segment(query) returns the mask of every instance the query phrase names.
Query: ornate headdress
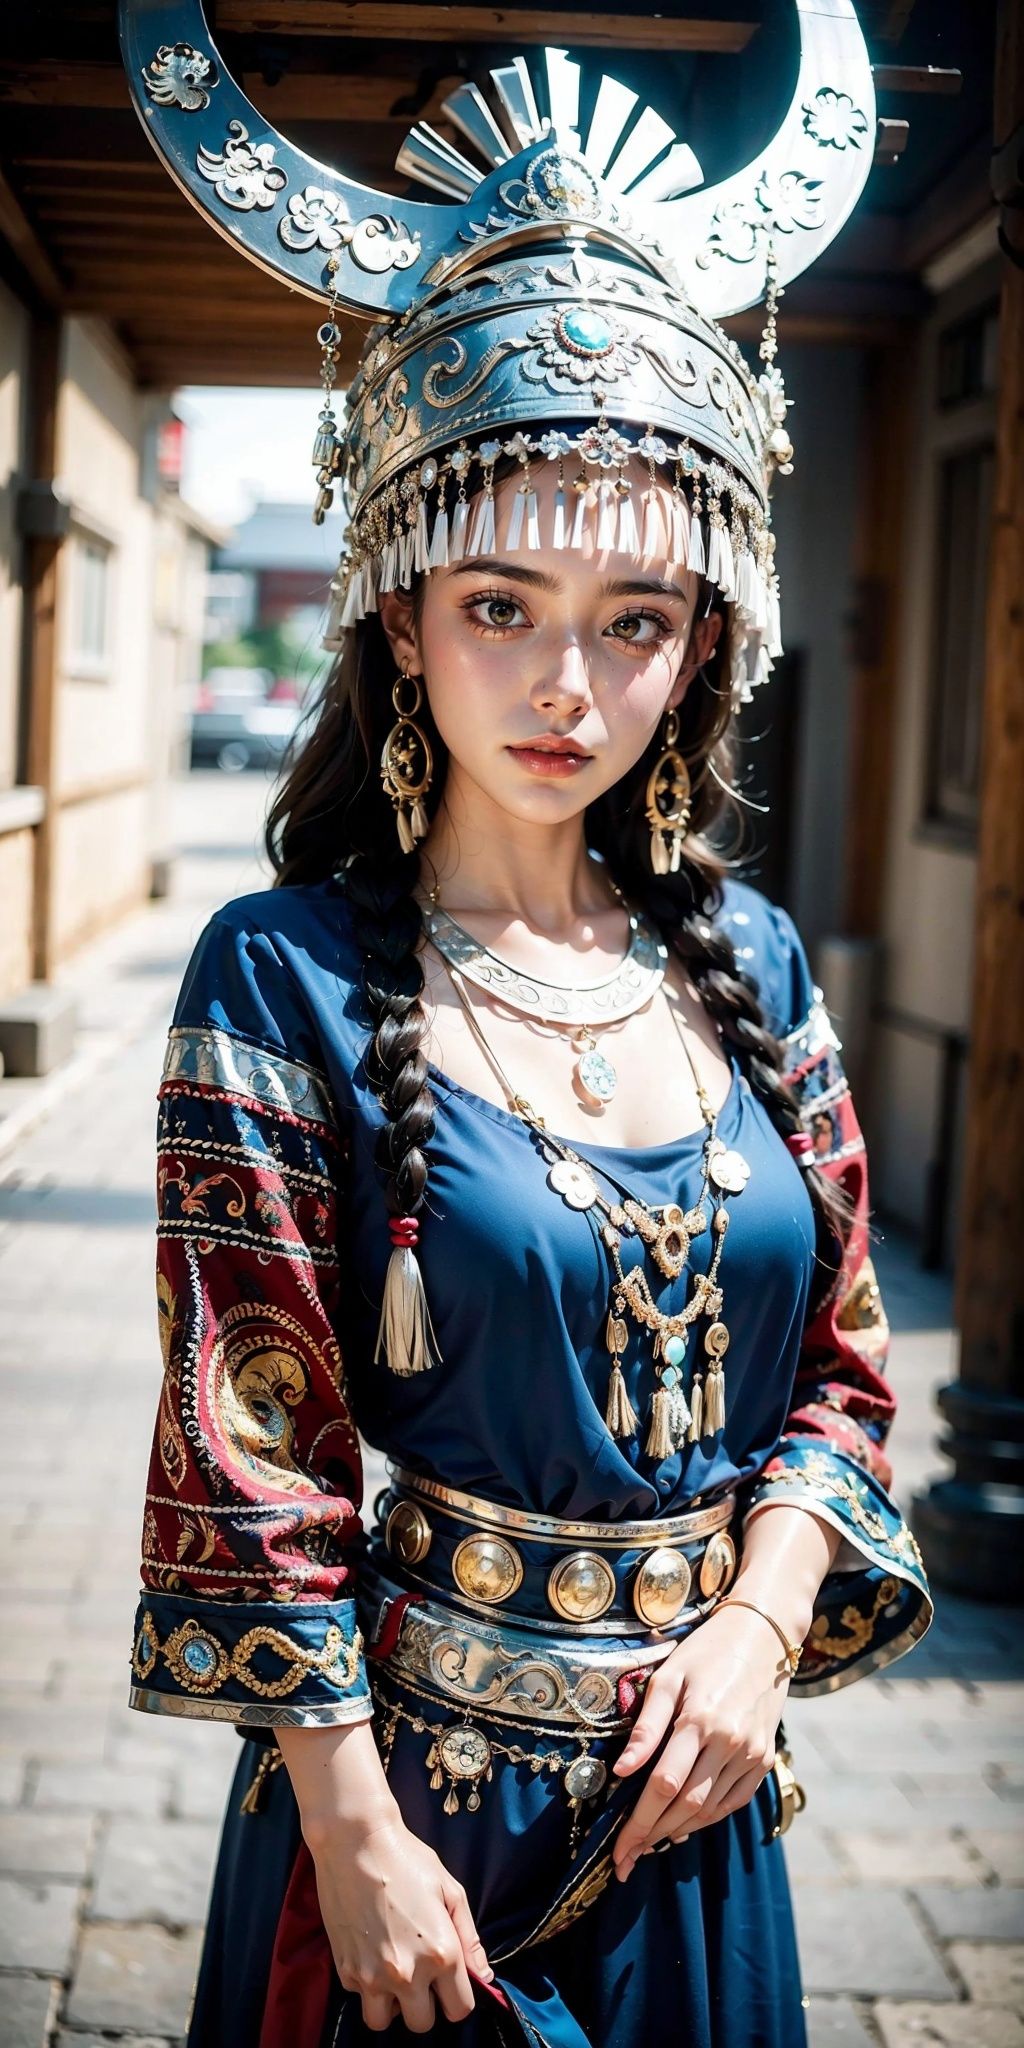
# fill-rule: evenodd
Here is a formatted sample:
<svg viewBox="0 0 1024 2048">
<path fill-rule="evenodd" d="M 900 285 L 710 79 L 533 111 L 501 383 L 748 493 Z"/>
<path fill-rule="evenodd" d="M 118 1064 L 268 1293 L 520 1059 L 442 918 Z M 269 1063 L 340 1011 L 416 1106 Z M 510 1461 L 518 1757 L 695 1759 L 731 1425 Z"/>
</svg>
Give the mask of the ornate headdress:
<svg viewBox="0 0 1024 2048">
<path fill-rule="evenodd" d="M 233 245 L 327 307 L 319 333 L 324 401 L 314 447 L 320 521 L 339 486 L 347 523 L 325 644 L 376 608 L 379 594 L 472 552 L 541 545 L 533 481 L 537 464 L 558 464 L 552 544 L 614 546 L 645 556 L 665 545 L 654 490 L 635 489 L 625 465 L 634 457 L 671 490 L 675 558 L 708 577 L 732 609 L 733 700 L 743 703 L 782 650 L 768 495 L 772 474 L 792 468 L 783 380 L 776 361 L 775 308 L 782 289 L 832 241 L 858 199 L 872 160 L 875 125 L 871 68 L 851 0 L 797 0 L 802 52 L 795 93 L 775 138 L 745 169 L 707 189 L 693 153 L 653 109 L 636 112 L 636 94 L 604 77 L 582 139 L 580 69 L 561 49 L 543 52 L 544 114 L 522 57 L 491 72 L 491 99 L 473 83 L 460 84 L 443 105 L 473 159 L 423 123 L 412 130 L 396 160 L 401 171 L 447 196 L 443 202 L 378 194 L 313 161 L 275 132 L 239 90 L 213 46 L 199 0 L 121 0 L 121 37 L 132 93 L 148 134 L 179 184 Z M 332 403 L 342 310 L 375 318 L 341 423 Z M 767 312 L 756 373 L 717 321 L 764 298 Z M 522 465 L 505 532 L 495 533 L 494 476 L 502 457 Z"/>
</svg>

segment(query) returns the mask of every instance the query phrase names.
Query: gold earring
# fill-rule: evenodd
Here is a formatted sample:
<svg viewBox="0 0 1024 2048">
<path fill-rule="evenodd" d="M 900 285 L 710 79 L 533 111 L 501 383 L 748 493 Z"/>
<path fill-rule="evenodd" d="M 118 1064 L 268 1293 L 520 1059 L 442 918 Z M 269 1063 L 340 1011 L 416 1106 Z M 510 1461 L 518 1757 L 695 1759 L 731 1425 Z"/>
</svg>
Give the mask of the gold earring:
<svg viewBox="0 0 1024 2048">
<path fill-rule="evenodd" d="M 415 719 L 423 704 L 423 695 L 418 677 L 409 675 L 409 658 L 401 662 L 401 673 L 392 690 L 392 700 L 397 716 L 385 742 L 381 758 L 381 775 L 385 793 L 395 806 L 398 837 L 402 853 L 410 853 L 429 830 L 429 822 L 423 800 L 431 785 L 433 773 L 433 757 L 428 739 Z M 407 685 L 411 685 L 415 696 L 411 706 L 403 703 Z"/>
<path fill-rule="evenodd" d="M 678 748 L 679 716 L 674 707 L 667 714 L 662 751 L 649 776 L 646 795 L 646 814 L 650 830 L 650 856 L 655 876 L 679 872 L 683 841 L 689 826 L 691 811 L 691 779 L 685 759 Z"/>
</svg>

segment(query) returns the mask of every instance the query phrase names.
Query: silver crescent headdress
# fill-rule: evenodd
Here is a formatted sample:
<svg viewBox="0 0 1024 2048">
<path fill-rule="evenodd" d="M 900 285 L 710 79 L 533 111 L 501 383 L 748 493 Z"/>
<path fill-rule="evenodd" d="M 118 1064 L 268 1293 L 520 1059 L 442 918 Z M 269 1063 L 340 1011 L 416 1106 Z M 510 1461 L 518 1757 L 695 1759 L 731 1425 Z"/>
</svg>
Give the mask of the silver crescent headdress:
<svg viewBox="0 0 1024 2048">
<path fill-rule="evenodd" d="M 651 108 L 633 120 L 637 96 L 608 77 L 601 82 L 585 141 L 580 134 L 580 69 L 562 49 L 544 52 L 545 115 L 522 57 L 491 72 L 492 98 L 464 83 L 445 102 L 445 114 L 484 168 L 423 123 L 412 130 L 396 161 L 409 176 L 447 195 L 443 203 L 378 194 L 306 156 L 267 124 L 223 67 L 198 0 L 120 0 L 121 43 L 134 101 L 152 142 L 184 191 L 231 243 L 328 308 L 320 330 L 325 398 L 314 451 L 322 519 L 340 478 L 348 522 L 325 645 L 376 606 L 378 593 L 495 544 L 493 471 L 504 454 L 523 466 L 504 539 L 509 548 L 540 545 L 531 463 L 571 464 L 570 504 L 556 493 L 554 545 L 580 545 L 589 520 L 597 545 L 653 553 L 652 492 L 638 509 L 624 465 L 635 455 L 672 487 L 679 559 L 714 582 L 732 608 L 734 698 L 744 702 L 781 650 L 768 492 L 774 470 L 792 467 L 784 388 L 775 359 L 775 300 L 836 236 L 862 191 L 873 156 L 874 94 L 868 55 L 851 0 L 797 0 L 802 57 L 794 96 L 774 140 L 743 170 L 707 189 L 692 152 Z M 331 402 L 341 309 L 375 318 L 340 428 Z M 716 322 L 765 298 L 768 311 L 757 376 Z M 484 489 L 467 490 L 475 469 Z"/>
</svg>

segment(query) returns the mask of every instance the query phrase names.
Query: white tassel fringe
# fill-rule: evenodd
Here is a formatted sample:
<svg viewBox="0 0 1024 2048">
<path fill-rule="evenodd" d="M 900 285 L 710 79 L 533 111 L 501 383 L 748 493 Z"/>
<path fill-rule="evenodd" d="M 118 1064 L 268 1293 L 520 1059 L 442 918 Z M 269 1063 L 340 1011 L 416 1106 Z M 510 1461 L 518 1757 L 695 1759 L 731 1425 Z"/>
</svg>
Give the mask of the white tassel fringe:
<svg viewBox="0 0 1024 2048">
<path fill-rule="evenodd" d="M 381 1316 L 374 1358 L 378 1363 L 383 1350 L 389 1369 L 403 1377 L 429 1370 L 439 1362 L 441 1355 L 431 1320 L 420 1267 L 414 1251 L 408 1246 L 396 1246 L 392 1251 L 386 1274 Z"/>
</svg>

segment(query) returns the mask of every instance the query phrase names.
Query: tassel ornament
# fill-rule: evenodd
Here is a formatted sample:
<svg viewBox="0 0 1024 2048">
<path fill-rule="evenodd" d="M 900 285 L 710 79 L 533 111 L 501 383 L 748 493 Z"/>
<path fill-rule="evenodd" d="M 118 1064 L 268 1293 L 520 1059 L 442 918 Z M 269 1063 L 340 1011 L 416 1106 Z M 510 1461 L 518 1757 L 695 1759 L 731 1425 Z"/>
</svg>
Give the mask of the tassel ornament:
<svg viewBox="0 0 1024 2048">
<path fill-rule="evenodd" d="M 429 564 L 429 542 L 426 499 L 421 496 L 418 502 L 417 516 L 414 528 L 413 565 L 416 572 L 421 573 L 425 572 Z"/>
<path fill-rule="evenodd" d="M 431 1369 L 439 1362 L 441 1355 L 430 1317 L 421 1270 L 415 1250 L 419 1235 L 418 1219 L 411 1214 L 390 1218 L 390 1228 L 393 1248 L 387 1271 L 374 1362 L 379 1362 L 383 1350 L 388 1368 L 399 1376 L 406 1377 Z"/>
<path fill-rule="evenodd" d="M 570 547 L 574 550 L 582 550 L 587 514 L 591 500 L 589 484 L 577 485 L 577 500 L 570 542 Z"/>
<path fill-rule="evenodd" d="M 457 501 L 452 517 L 449 544 L 449 563 L 454 564 L 462 561 L 465 556 L 470 507 L 467 499 L 463 497 Z"/>
<path fill-rule="evenodd" d="M 495 548 L 495 522 L 493 493 L 487 488 L 478 504 L 471 531 L 468 551 L 471 556 L 492 554 Z"/>
<path fill-rule="evenodd" d="M 627 490 L 622 493 L 619 500 L 617 546 L 619 552 L 628 555 L 637 555 L 641 551 L 635 511 L 633 504 L 631 492 Z"/>
<path fill-rule="evenodd" d="M 521 486 L 516 492 L 513 501 L 505 543 L 508 552 L 516 552 L 520 547 L 525 511 L 525 493 Z"/>
<path fill-rule="evenodd" d="M 690 1396 L 690 1422 L 686 1439 L 691 1443 L 697 1442 L 703 1433 L 703 1388 L 701 1378 L 696 1375 Z"/>
<path fill-rule="evenodd" d="M 725 1427 L 725 1390 L 724 1375 L 720 1362 L 716 1361 L 708 1369 L 704 1391 L 704 1405 L 702 1434 L 706 1437 L 714 1435 Z"/>
<path fill-rule="evenodd" d="M 599 486 L 599 502 L 600 506 L 597 539 L 598 550 L 612 550 L 615 546 L 616 522 L 616 512 L 614 484 L 604 479 Z"/>
<path fill-rule="evenodd" d="M 659 513 L 659 504 L 653 485 L 645 494 L 641 553 L 644 560 L 652 559 L 660 552 L 661 540 L 661 525 Z"/>
<path fill-rule="evenodd" d="M 661 1460 L 671 1455 L 676 1447 L 673 1439 L 672 1420 L 672 1396 L 670 1390 L 659 1386 L 651 1397 L 648 1434 L 644 1446 L 645 1455 Z"/>
<path fill-rule="evenodd" d="M 702 577 L 707 573 L 707 561 L 702 524 L 699 512 L 695 508 L 691 517 L 687 566 L 690 571 Z"/>
<path fill-rule="evenodd" d="M 639 1418 L 630 1401 L 621 1366 L 620 1360 L 616 1357 L 613 1362 L 609 1383 L 605 1417 L 606 1426 L 613 1437 L 623 1439 L 634 1436 L 638 1426 Z"/>
<path fill-rule="evenodd" d="M 553 513 L 552 547 L 556 550 L 564 550 L 566 546 L 566 502 L 564 490 L 560 487 L 556 491 L 554 500 Z"/>
</svg>

